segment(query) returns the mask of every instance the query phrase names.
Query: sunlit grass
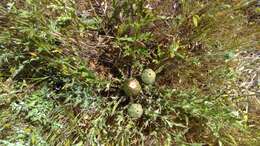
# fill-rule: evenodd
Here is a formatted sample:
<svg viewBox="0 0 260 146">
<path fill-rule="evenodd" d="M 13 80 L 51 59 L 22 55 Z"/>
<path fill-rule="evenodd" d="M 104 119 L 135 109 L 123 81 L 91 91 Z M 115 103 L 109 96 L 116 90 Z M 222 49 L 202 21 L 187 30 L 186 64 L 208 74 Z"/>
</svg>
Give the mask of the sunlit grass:
<svg viewBox="0 0 260 146">
<path fill-rule="evenodd" d="M 39 1 L 35 0 L 4 2 L 0 5 L 0 135 L 0 145 L 10 145 L 14 144 L 31 145 L 98 145 L 102 144 L 119 145 L 238 145 L 257 145 L 257 139 L 258 133 L 251 132 L 247 121 L 257 121 L 257 116 L 253 114 L 248 116 L 246 111 L 235 104 L 246 98 L 240 92 L 237 83 L 238 75 L 235 70 L 238 64 L 235 58 L 236 53 L 257 46 L 256 37 L 257 22 L 246 13 L 255 9 L 256 1 L 196 1 L 187 0 L 159 2 L 139 0 L 127 1 L 116 0 L 97 2 L 85 2 L 50 0 Z M 127 97 L 121 89 L 123 82 L 130 77 L 135 77 L 139 80 L 142 87 L 142 93 L 136 97 Z M 149 86 L 141 82 L 140 74 L 144 68 L 152 68 L 157 74 L 156 84 Z M 141 118 L 133 119 L 127 113 L 127 109 L 130 103 L 138 103 L 142 105 L 144 112 Z"/>
</svg>

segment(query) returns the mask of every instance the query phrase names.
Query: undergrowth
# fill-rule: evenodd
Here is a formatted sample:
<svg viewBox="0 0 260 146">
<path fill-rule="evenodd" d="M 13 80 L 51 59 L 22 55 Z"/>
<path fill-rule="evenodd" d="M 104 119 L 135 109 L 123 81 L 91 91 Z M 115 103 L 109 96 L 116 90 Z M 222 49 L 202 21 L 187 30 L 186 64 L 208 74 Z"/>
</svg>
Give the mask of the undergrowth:
<svg viewBox="0 0 260 146">
<path fill-rule="evenodd" d="M 235 104 L 244 96 L 232 93 L 233 89 L 239 93 L 239 89 L 236 83 L 237 75 L 234 70 L 237 64 L 233 59 L 237 52 L 257 46 L 257 21 L 246 15 L 250 11 L 257 12 L 256 1 L 241 0 L 233 1 L 224 0 L 218 1 L 167 0 L 163 1 L 125 0 L 96 1 L 52 0 L 28 0 L 24 1 L 14 0 L 4 0 L 0 6 L 0 141 L 0 145 L 130 145 L 240 145 L 241 143 L 250 145 L 258 143 L 242 138 L 249 133 L 247 124 L 248 118 L 246 113 Z M 142 84 L 142 94 L 132 99 L 126 96 L 121 89 L 121 85 L 127 78 L 134 77 L 140 79 L 140 74 L 144 68 L 152 68 L 157 74 L 156 85 L 149 86 Z M 143 105 L 144 113 L 140 119 L 134 119 L 128 116 L 127 111 L 128 105 L 133 102 Z"/>
</svg>

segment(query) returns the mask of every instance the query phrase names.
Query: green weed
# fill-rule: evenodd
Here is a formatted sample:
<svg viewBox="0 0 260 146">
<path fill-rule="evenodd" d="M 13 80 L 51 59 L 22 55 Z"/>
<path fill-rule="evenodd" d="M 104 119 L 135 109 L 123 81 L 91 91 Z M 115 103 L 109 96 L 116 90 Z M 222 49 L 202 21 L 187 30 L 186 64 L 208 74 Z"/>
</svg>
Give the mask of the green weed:
<svg viewBox="0 0 260 146">
<path fill-rule="evenodd" d="M 47 0 L 41 1 L 35 0 L 15 1 L 0 1 L 0 110 L 0 144 L 7 145 L 171 145 L 239 145 L 242 136 L 246 134 L 248 117 L 236 104 L 242 96 L 232 94 L 231 91 L 239 89 L 235 81 L 237 77 L 234 71 L 237 63 L 233 59 L 237 52 L 248 48 L 257 46 L 256 37 L 257 21 L 249 19 L 245 13 L 252 10 L 256 1 L 203 1 L 181 0 L 160 2 L 139 0 L 120 0 L 102 1 L 103 3 L 89 1 L 80 3 L 72 0 Z M 151 68 L 156 71 L 157 77 L 155 85 L 147 86 L 141 83 L 143 89 L 141 95 L 131 99 L 122 92 L 121 85 L 127 77 L 135 77 L 140 80 L 140 72 L 146 68 Z M 141 104 L 144 110 L 142 117 L 138 119 L 133 119 L 127 115 L 127 106 L 133 102 Z M 89 11 L 85 14 L 77 7 L 85 5 Z"/>
</svg>

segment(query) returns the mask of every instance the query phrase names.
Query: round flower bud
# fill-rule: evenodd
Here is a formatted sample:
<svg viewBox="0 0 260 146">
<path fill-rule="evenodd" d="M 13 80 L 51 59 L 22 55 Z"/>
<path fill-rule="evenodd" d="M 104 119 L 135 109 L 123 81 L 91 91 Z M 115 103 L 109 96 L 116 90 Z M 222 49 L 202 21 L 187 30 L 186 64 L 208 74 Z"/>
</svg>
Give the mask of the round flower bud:
<svg viewBox="0 0 260 146">
<path fill-rule="evenodd" d="M 125 82 L 123 86 L 123 89 L 127 96 L 136 96 L 140 94 L 142 89 L 140 84 L 138 80 L 133 78 L 131 79 L 130 79 L 126 81 Z"/>
<path fill-rule="evenodd" d="M 144 83 L 149 85 L 154 84 L 156 77 L 156 73 L 151 69 L 146 69 L 142 72 L 141 76 L 142 80 Z"/>
<path fill-rule="evenodd" d="M 143 113 L 143 109 L 141 104 L 132 104 L 128 107 L 127 112 L 128 110 L 128 115 L 133 118 L 140 118 L 141 117 Z"/>
</svg>

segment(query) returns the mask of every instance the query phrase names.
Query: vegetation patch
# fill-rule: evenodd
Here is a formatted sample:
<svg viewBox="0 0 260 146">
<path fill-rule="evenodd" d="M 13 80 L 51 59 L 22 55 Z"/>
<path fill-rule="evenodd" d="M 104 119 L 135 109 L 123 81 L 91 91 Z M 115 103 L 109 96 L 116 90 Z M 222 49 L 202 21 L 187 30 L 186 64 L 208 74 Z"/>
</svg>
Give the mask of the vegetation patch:
<svg viewBox="0 0 260 146">
<path fill-rule="evenodd" d="M 242 77 L 237 71 L 241 66 L 241 60 L 237 59 L 238 54 L 253 48 L 258 52 L 257 35 L 259 24 L 257 17 L 259 10 L 257 0 L 216 1 L 170 0 L 163 1 L 129 0 L 80 1 L 68 0 L 24 0 L 5 0 L 0 3 L 0 145 L 98 145 L 190 145 L 194 146 L 217 145 L 257 145 L 259 134 L 249 127 L 257 127 L 259 123 L 251 124 L 260 118 L 251 113 L 241 105 L 248 97 L 242 89 L 238 81 Z M 258 91 L 259 86 L 255 86 L 254 91 Z"/>
</svg>

